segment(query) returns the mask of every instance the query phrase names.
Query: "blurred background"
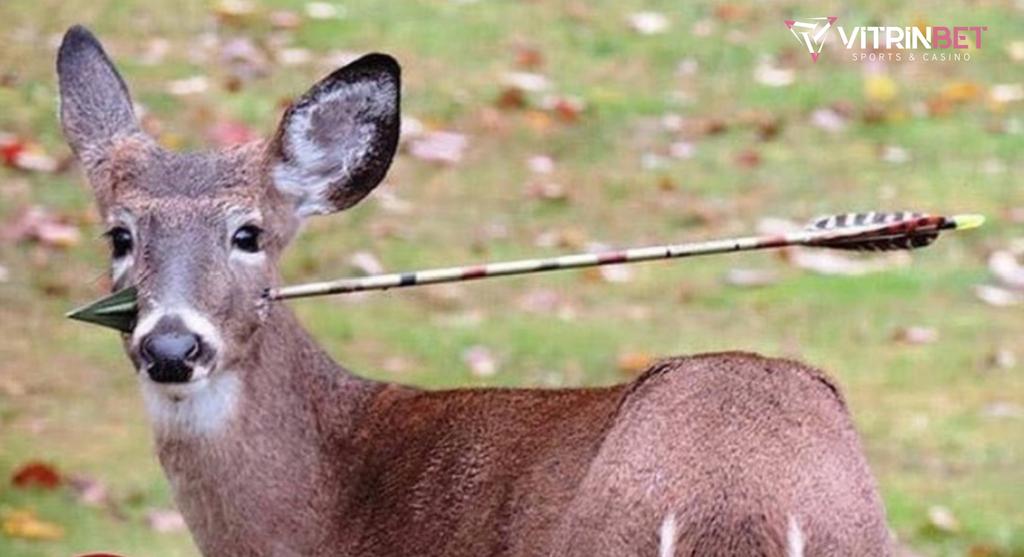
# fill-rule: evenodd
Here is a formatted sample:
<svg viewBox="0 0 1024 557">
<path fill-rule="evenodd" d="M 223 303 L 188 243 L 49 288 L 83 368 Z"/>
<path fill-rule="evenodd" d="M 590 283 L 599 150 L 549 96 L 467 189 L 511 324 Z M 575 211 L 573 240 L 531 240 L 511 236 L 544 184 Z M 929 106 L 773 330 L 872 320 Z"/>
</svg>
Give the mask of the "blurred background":
<svg viewBox="0 0 1024 557">
<path fill-rule="evenodd" d="M 404 65 L 404 142 L 389 176 L 373 196 L 347 213 L 311 221 L 283 262 L 288 282 L 777 230 L 823 213 L 874 210 L 985 213 L 990 222 L 980 231 L 951 234 L 918 254 L 877 258 L 792 250 L 533 276 L 290 303 L 336 359 L 360 374 L 432 388 L 495 385 L 546 387 L 594 385 L 630 380 L 657 356 L 739 348 L 798 358 L 828 370 L 845 389 L 904 555 L 1024 556 L 1024 188 L 1024 5 L 1020 1 L 916 2 L 873 1 L 842 8 L 830 2 L 444 1 L 274 1 L 2 0 L 0 4 L 0 555 L 55 556 L 102 549 L 133 555 L 195 555 L 155 458 L 132 370 L 111 330 L 65 321 L 63 312 L 107 292 L 106 249 L 89 192 L 57 126 L 54 57 L 62 32 L 73 23 L 86 23 L 102 39 L 132 89 L 147 130 L 168 148 L 189 149 L 226 146 L 271 134 L 285 105 L 325 73 L 368 51 L 388 51 Z M 970 61 L 853 62 L 833 32 L 816 64 L 782 21 L 835 14 L 839 25 L 987 25 L 982 49 L 969 49 Z"/>
</svg>

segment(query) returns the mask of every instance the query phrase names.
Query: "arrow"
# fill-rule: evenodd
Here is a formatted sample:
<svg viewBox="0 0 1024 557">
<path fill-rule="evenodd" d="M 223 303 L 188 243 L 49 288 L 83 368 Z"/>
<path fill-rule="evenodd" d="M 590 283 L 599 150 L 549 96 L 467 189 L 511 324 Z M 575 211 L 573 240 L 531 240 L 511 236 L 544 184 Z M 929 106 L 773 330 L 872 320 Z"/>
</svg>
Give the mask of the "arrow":
<svg viewBox="0 0 1024 557">
<path fill-rule="evenodd" d="M 982 215 L 959 215 L 948 217 L 905 212 L 880 213 L 872 212 L 835 215 L 816 219 L 804 229 L 786 234 L 756 236 L 637 248 L 597 253 L 574 254 L 550 258 L 533 259 L 385 274 L 272 288 L 264 293 L 269 300 L 278 300 L 472 280 L 493 277 L 705 255 L 712 254 L 798 246 L 861 251 L 886 251 L 918 249 L 932 244 L 942 231 L 971 229 L 981 226 L 985 220 Z M 128 332 L 135 326 L 135 287 L 129 287 L 69 313 L 67 317 Z"/>
</svg>

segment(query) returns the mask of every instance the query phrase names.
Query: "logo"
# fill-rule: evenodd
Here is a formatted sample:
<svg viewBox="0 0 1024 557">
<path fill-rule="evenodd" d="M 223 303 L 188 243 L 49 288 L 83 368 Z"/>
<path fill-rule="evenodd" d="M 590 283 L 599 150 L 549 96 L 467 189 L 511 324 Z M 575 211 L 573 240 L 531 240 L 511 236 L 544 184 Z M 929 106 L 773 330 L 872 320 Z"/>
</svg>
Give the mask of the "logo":
<svg viewBox="0 0 1024 557">
<path fill-rule="evenodd" d="M 831 30 L 835 27 L 843 47 L 850 52 L 852 61 L 917 61 L 969 61 L 972 53 L 964 51 L 972 49 L 981 50 L 984 32 L 988 30 L 987 26 L 859 26 L 848 29 L 835 25 L 836 16 L 806 18 L 799 20 L 789 19 L 783 21 L 795 39 L 807 50 L 813 61 L 817 62 Z"/>
<path fill-rule="evenodd" d="M 824 44 L 827 37 L 827 33 L 838 18 L 835 16 L 810 18 L 806 21 L 789 20 L 785 20 L 785 23 L 794 37 L 806 47 L 813 61 L 817 62 Z"/>
</svg>

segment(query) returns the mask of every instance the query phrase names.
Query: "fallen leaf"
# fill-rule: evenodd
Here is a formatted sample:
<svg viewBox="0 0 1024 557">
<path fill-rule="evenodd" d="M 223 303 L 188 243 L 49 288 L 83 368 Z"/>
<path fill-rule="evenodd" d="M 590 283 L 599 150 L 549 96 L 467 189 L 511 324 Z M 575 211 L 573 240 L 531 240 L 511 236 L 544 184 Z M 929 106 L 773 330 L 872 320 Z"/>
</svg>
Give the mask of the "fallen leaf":
<svg viewBox="0 0 1024 557">
<path fill-rule="evenodd" d="M 325 2 L 310 2 L 305 5 L 305 14 L 311 19 L 317 20 L 338 19 L 344 15 L 341 7 L 337 5 Z"/>
<path fill-rule="evenodd" d="M 865 79 L 864 86 L 864 95 L 869 101 L 881 103 L 886 103 L 893 100 L 898 93 L 898 86 L 891 78 L 884 74 L 872 74 Z"/>
<path fill-rule="evenodd" d="M 678 141 L 672 143 L 669 148 L 669 153 L 671 157 L 685 160 L 692 159 L 696 153 L 696 147 L 694 143 L 686 141 Z"/>
<path fill-rule="evenodd" d="M 1017 356 L 1013 350 L 1006 348 L 999 348 L 988 357 L 988 367 L 998 369 L 1012 369 L 1016 367 L 1018 362 Z"/>
<path fill-rule="evenodd" d="M 880 155 L 880 159 L 885 162 L 893 164 L 903 164 L 908 162 L 911 160 L 911 156 L 908 150 L 902 147 L 895 145 L 885 145 L 881 148 Z"/>
<path fill-rule="evenodd" d="M 58 170 L 58 162 L 44 152 L 41 146 L 31 141 L 27 141 L 12 134 L 0 133 L 0 160 L 4 165 L 22 170 L 51 173 Z"/>
<path fill-rule="evenodd" d="M 260 134 L 243 122 L 235 120 L 221 120 L 214 123 L 209 129 L 207 133 L 210 140 L 214 145 L 223 148 L 244 144 L 259 139 Z"/>
<path fill-rule="evenodd" d="M 303 48 L 292 47 L 294 48 L 283 48 L 276 52 L 276 60 L 281 64 L 285 66 L 295 66 L 307 64 L 312 61 L 313 55 L 310 50 Z"/>
<path fill-rule="evenodd" d="M 972 544 L 968 549 L 966 557 L 1006 557 L 1003 551 L 996 546 L 983 543 L 981 544 Z"/>
<path fill-rule="evenodd" d="M 563 201 L 567 200 L 569 196 L 565 187 L 557 182 L 545 181 L 534 181 L 527 184 L 526 192 L 528 197 L 548 201 Z"/>
<path fill-rule="evenodd" d="M 855 258 L 835 252 L 821 250 L 794 248 L 789 248 L 780 252 L 785 260 L 800 268 L 825 275 L 836 275 L 857 276 L 890 269 L 899 264 L 906 264 L 908 256 L 902 253 L 895 253 L 890 256 L 866 257 Z"/>
<path fill-rule="evenodd" d="M 670 21 L 665 15 L 659 12 L 651 11 L 643 11 L 633 13 L 628 16 L 628 21 L 631 28 L 640 34 L 645 35 L 651 35 L 660 34 L 666 32 L 670 26 Z"/>
<path fill-rule="evenodd" d="M 139 58 L 140 63 L 147 66 L 154 66 L 163 62 L 166 56 L 171 50 L 172 44 L 168 39 L 161 37 L 156 37 L 148 40 L 145 45 L 143 52 Z"/>
<path fill-rule="evenodd" d="M 77 245 L 81 238 L 80 230 L 75 226 L 64 222 L 62 218 L 56 216 L 42 206 L 32 206 L 23 212 L 11 223 L 4 227 L 0 235 L 17 241 L 33 241 L 48 247 L 63 249 Z"/>
<path fill-rule="evenodd" d="M 498 364 L 494 355 L 490 349 L 484 346 L 476 345 L 463 352 L 463 360 L 469 368 L 473 375 L 479 377 L 489 377 L 495 375 L 498 371 Z"/>
<path fill-rule="evenodd" d="M 11 482 L 15 487 L 24 488 L 31 488 L 54 489 L 60 486 L 63 480 L 59 472 L 52 465 L 38 461 L 32 461 L 25 464 L 16 470 L 12 476 Z"/>
<path fill-rule="evenodd" d="M 743 5 L 728 3 L 719 4 L 715 7 L 714 12 L 715 16 L 719 19 L 726 22 L 734 22 L 743 19 L 749 12 L 749 8 Z"/>
<path fill-rule="evenodd" d="M 738 166 L 748 169 L 758 167 L 761 163 L 761 157 L 758 151 L 752 148 L 748 148 L 741 151 L 737 154 L 735 160 Z"/>
<path fill-rule="evenodd" d="M 627 283 L 632 281 L 635 273 L 633 267 L 622 265 L 606 265 L 597 268 L 601 277 L 604 282 L 615 284 Z"/>
<path fill-rule="evenodd" d="M 795 76 L 794 70 L 780 67 L 770 58 L 762 58 L 754 70 L 754 78 L 756 82 L 769 87 L 784 87 L 790 85 L 794 82 Z"/>
<path fill-rule="evenodd" d="M 548 90 L 550 85 L 547 77 L 539 73 L 527 72 L 508 72 L 503 75 L 501 81 L 504 86 L 521 90 L 525 92 L 532 93 L 542 92 Z"/>
<path fill-rule="evenodd" d="M 251 39 L 244 37 L 229 39 L 221 44 L 218 55 L 220 63 L 227 69 L 229 77 L 241 82 L 245 82 L 265 76 L 269 73 L 269 60 L 265 52 Z"/>
<path fill-rule="evenodd" d="M 980 86 L 973 82 L 961 81 L 954 81 L 944 86 L 941 95 L 950 102 L 960 104 L 975 100 L 981 95 L 982 90 Z"/>
<path fill-rule="evenodd" d="M 414 157 L 426 161 L 447 164 L 455 164 L 461 161 L 468 143 L 467 137 L 459 133 L 444 131 L 434 131 L 425 133 L 409 141 L 409 153 Z"/>
<path fill-rule="evenodd" d="M 987 263 L 989 269 L 999 282 L 1008 287 L 1016 289 L 1024 290 L 1024 265 L 1021 261 L 1019 256 L 1008 250 L 997 250 L 990 255 Z"/>
<path fill-rule="evenodd" d="M 532 69 L 540 67 L 544 64 L 544 56 L 541 50 L 533 46 L 523 45 L 518 45 L 515 49 L 515 62 L 517 66 L 528 69 Z"/>
<path fill-rule="evenodd" d="M 301 26 L 302 22 L 301 16 L 296 12 L 289 10 L 273 10 L 268 15 L 268 20 L 272 27 L 279 30 L 294 30 Z"/>
<path fill-rule="evenodd" d="M 562 121 L 568 123 L 573 123 L 577 121 L 586 108 L 586 104 L 584 100 L 578 97 L 572 96 L 567 96 L 551 95 L 542 100 L 541 107 L 552 112 Z"/>
<path fill-rule="evenodd" d="M 364 275 L 372 275 L 384 273 L 384 269 L 383 265 L 375 255 L 367 251 L 358 251 L 351 255 L 348 262 L 351 268 Z"/>
<path fill-rule="evenodd" d="M 998 401 L 987 404 L 982 408 L 981 415 L 987 418 L 1002 419 L 1016 419 L 1024 416 L 1024 409 L 1018 404 L 1007 401 Z"/>
<path fill-rule="evenodd" d="M 536 174 L 540 174 L 545 175 L 550 174 L 554 171 L 555 165 L 554 161 L 550 156 L 544 155 L 535 155 L 528 158 L 527 165 L 530 171 Z"/>
<path fill-rule="evenodd" d="M 80 475 L 76 475 L 69 478 L 67 482 L 76 495 L 78 501 L 83 505 L 95 507 L 100 507 L 109 503 L 109 493 L 106 485 L 96 479 Z"/>
<path fill-rule="evenodd" d="M 647 370 L 656 360 L 653 356 L 640 352 L 624 352 L 619 355 L 617 359 L 617 364 L 619 371 L 626 375 L 631 377 L 636 376 Z"/>
<path fill-rule="evenodd" d="M 499 108 L 505 110 L 516 110 L 525 108 L 528 104 L 525 92 L 521 89 L 513 87 L 506 87 L 501 90 L 494 104 Z"/>
<path fill-rule="evenodd" d="M 751 288 L 762 287 L 777 283 L 779 279 L 778 273 L 770 270 L 764 269 L 734 268 L 727 271 L 724 280 L 727 284 L 734 286 Z"/>
<path fill-rule="evenodd" d="M 57 524 L 39 519 L 34 511 L 26 509 L 5 510 L 0 518 L 3 532 L 9 537 L 41 541 L 50 541 L 62 539 L 64 535 L 64 529 Z"/>
<path fill-rule="evenodd" d="M 221 0 L 214 5 L 213 11 L 220 21 L 227 24 L 239 24 L 243 23 L 256 13 L 256 7 L 254 3 L 248 0 Z"/>
<path fill-rule="evenodd" d="M 1015 40 L 1007 43 L 1005 48 L 1010 59 L 1015 62 L 1020 62 L 1024 61 L 1024 40 Z"/>
<path fill-rule="evenodd" d="M 940 533 L 950 534 L 959 532 L 960 528 L 959 522 L 951 510 L 946 507 L 938 505 L 935 505 L 928 508 L 927 514 L 929 526 Z"/>
<path fill-rule="evenodd" d="M 145 515 L 146 522 L 150 529 L 159 533 L 171 533 L 181 531 L 185 529 L 186 525 L 182 516 L 178 511 L 171 509 L 158 509 L 154 508 L 147 511 Z"/>
<path fill-rule="evenodd" d="M 555 314 L 559 307 L 566 303 L 565 298 L 559 293 L 552 289 L 539 288 L 528 291 L 517 298 L 516 305 L 520 310 L 528 313 L 545 314 Z"/>
<path fill-rule="evenodd" d="M 823 108 L 813 111 L 811 117 L 811 124 L 818 128 L 828 132 L 837 134 L 846 130 L 848 118 L 832 108 Z"/>
<path fill-rule="evenodd" d="M 167 88 L 168 93 L 177 96 L 186 96 L 200 94 L 209 89 L 209 82 L 207 78 L 203 76 L 192 76 L 192 77 L 175 80 L 168 83 Z"/>
<path fill-rule="evenodd" d="M 979 299 L 990 306 L 999 307 L 1009 307 L 1024 304 L 1024 293 L 1001 287 L 983 284 L 974 286 L 974 293 Z"/>
<path fill-rule="evenodd" d="M 931 344 L 935 342 L 939 339 L 939 334 L 937 330 L 929 327 L 915 326 L 911 326 L 897 329 L 892 336 L 893 341 L 905 344 L 916 345 Z"/>
<path fill-rule="evenodd" d="M 1008 104 L 1012 102 L 1019 102 L 1024 99 L 1024 86 L 1019 83 L 1002 83 L 991 86 L 993 87 L 988 92 L 988 99 L 997 104 Z"/>
</svg>

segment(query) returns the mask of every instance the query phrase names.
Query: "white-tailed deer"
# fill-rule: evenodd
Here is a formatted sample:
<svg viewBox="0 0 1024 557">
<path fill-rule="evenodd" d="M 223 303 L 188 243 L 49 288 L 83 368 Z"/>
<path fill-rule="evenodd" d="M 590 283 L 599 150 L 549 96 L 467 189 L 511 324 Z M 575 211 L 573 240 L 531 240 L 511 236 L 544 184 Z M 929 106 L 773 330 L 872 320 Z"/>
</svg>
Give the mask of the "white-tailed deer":
<svg viewBox="0 0 1024 557">
<path fill-rule="evenodd" d="M 339 211 L 356 204 L 381 181 L 395 152 L 399 133 L 400 69 L 392 57 L 368 54 L 326 77 L 288 109 L 273 139 L 219 152 L 177 154 L 163 149 L 139 129 L 126 86 L 94 37 L 82 27 L 67 32 L 58 56 L 62 127 L 94 190 L 110 238 L 114 287 L 138 286 L 139 322 L 123 342 L 135 367 L 154 430 L 159 458 L 195 541 L 205 555 L 553 555 L 652 555 L 877 556 L 890 553 L 885 514 L 841 394 L 825 374 L 797 362 L 735 352 L 663 359 L 629 384 L 605 388 L 560 390 L 479 389 L 435 392 L 363 379 L 336 364 L 302 328 L 284 304 L 263 302 L 263 289 L 278 283 L 277 262 L 303 217 Z"/>
</svg>

